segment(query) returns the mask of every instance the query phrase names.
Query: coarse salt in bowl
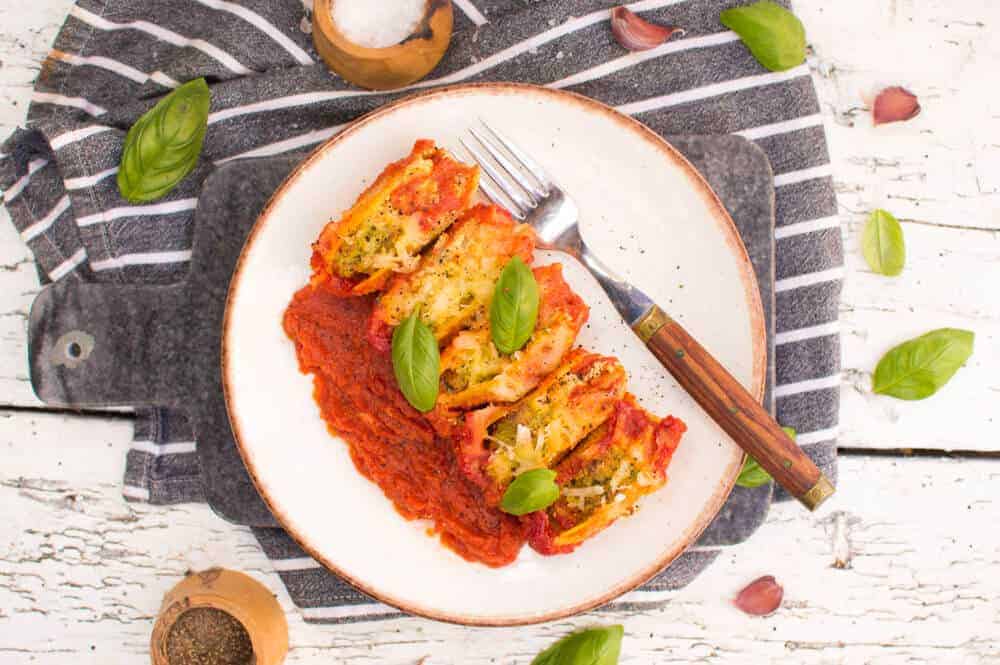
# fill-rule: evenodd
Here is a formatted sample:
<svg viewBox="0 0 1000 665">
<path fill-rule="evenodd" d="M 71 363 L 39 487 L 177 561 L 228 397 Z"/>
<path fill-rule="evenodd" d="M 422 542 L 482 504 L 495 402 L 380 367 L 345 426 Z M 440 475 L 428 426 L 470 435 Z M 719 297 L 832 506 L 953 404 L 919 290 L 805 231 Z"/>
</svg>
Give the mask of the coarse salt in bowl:
<svg viewBox="0 0 1000 665">
<path fill-rule="evenodd" d="M 384 48 L 400 43 L 414 32 L 426 12 L 426 0 L 326 0 L 332 3 L 332 15 L 334 22 L 346 38 L 358 45 L 369 48 Z"/>
<path fill-rule="evenodd" d="M 392 89 L 405 86 L 424 77 L 438 64 L 448 47 L 453 27 L 452 0 L 319 0 L 314 4 L 313 21 L 313 39 L 316 49 L 331 70 L 349 82 L 371 89 Z"/>
</svg>

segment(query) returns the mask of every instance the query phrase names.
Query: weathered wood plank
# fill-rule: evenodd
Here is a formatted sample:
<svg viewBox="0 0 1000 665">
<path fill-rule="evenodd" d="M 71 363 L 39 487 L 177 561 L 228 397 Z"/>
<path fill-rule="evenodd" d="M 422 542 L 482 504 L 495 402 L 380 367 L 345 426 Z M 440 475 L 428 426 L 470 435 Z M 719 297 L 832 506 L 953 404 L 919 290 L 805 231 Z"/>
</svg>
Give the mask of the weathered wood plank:
<svg viewBox="0 0 1000 665">
<path fill-rule="evenodd" d="M 40 288 L 34 261 L 10 221 L 6 209 L 0 208 L 0 404 L 7 405 L 30 406 L 42 405 L 31 390 L 27 358 L 27 323 L 31 303 Z"/>
<path fill-rule="evenodd" d="M 986 0 L 962 2 L 894 0 L 830 3 L 819 0 L 800 0 L 794 5 L 805 24 L 814 53 L 812 63 L 828 130 L 844 231 L 847 274 L 842 309 L 844 375 L 841 445 L 882 448 L 917 447 L 952 449 L 998 450 L 1000 423 L 989 407 L 998 401 L 1000 306 L 991 286 L 1000 283 L 1000 168 L 1000 106 L 991 85 L 1000 52 L 988 29 L 1000 19 L 1000 7 Z M 870 374 L 882 353 L 907 338 L 944 325 L 968 328 L 977 332 L 976 354 L 947 387 L 930 400 L 913 404 L 869 394 Z M 908 251 L 907 269 L 894 280 L 870 273 L 859 253 L 859 234 L 869 210 L 885 206 L 903 221 Z M 871 95 L 886 85 L 905 85 L 920 97 L 923 113 L 912 121 L 873 128 L 869 112 Z"/>
<path fill-rule="evenodd" d="M 907 266 L 902 275 L 893 279 L 871 273 L 857 249 L 864 219 L 851 217 L 845 222 L 848 277 L 841 309 L 843 368 L 841 445 L 880 448 L 914 448 L 1000 450 L 1000 419 L 995 409 L 1000 400 L 1000 302 L 995 289 L 1000 282 L 1000 234 L 903 223 L 908 253 Z M 870 393 L 872 371 L 883 354 L 898 343 L 940 327 L 965 328 L 977 333 L 973 357 L 937 394 L 925 400 L 909 402 Z"/>
<path fill-rule="evenodd" d="M 56 34 L 73 2 L 69 0 L 44 0 L 27 3 L 3 3 L 0 7 L 0 137 L 6 138 L 25 118 L 34 80 Z M 25 329 L 30 303 L 38 289 L 38 282 L 30 254 L 11 225 L 5 209 L 0 209 L 0 405 L 39 405 L 28 384 Z"/>
<path fill-rule="evenodd" d="M 811 515 L 791 502 L 775 507 L 766 525 L 746 544 L 725 552 L 715 566 L 662 610 L 605 616 L 593 615 L 543 626 L 500 630 L 470 629 L 419 620 L 337 627 L 309 626 L 300 620 L 247 530 L 226 525 L 201 504 L 161 508 L 126 504 L 120 497 L 120 469 L 129 434 L 127 423 L 62 416 L 7 413 L 0 416 L 0 445 L 6 452 L 0 474 L 0 504 L 5 506 L 5 522 L 0 528 L 0 662 L 62 665 L 67 662 L 113 664 L 142 662 L 159 598 L 188 568 L 222 564 L 249 572 L 274 590 L 289 613 L 293 663 L 321 662 L 410 664 L 429 654 L 429 664 L 527 663 L 535 652 L 570 628 L 603 621 L 622 621 L 627 632 L 623 663 L 703 662 L 708 663 L 977 663 L 1000 657 L 1000 579 L 991 573 L 1000 563 L 1000 503 L 994 489 L 1000 478 L 1000 462 L 926 459 L 845 458 L 841 490 L 819 513 Z M 740 586 L 762 574 L 775 574 L 787 591 L 779 613 L 764 619 L 745 617 L 728 603 Z"/>
<path fill-rule="evenodd" d="M 862 446 L 1000 449 L 1000 438 L 989 405 L 996 403 L 1000 314 L 992 288 L 998 281 L 997 245 L 1000 220 L 1000 106 L 995 95 L 995 70 L 1000 58 L 1000 42 L 992 38 L 1000 10 L 991 0 L 880 0 L 796 1 L 815 51 L 814 66 L 828 124 L 848 250 L 848 278 L 844 301 L 844 444 Z M 705 662 L 883 663 L 998 662 L 1000 583 L 992 573 L 1000 561 L 999 506 L 991 491 L 1000 477 L 997 463 L 924 459 L 847 458 L 842 465 L 842 487 L 829 506 L 813 517 L 790 503 L 775 508 L 767 525 L 747 544 L 726 553 L 713 569 L 664 610 L 621 617 L 628 632 L 624 663 Z M 219 521 L 203 506 L 160 508 L 126 505 L 118 496 L 122 459 L 129 435 L 128 422 L 8 413 L 0 414 L 0 445 L 6 451 L 0 475 L 0 497 L 7 517 L 0 531 L 0 663 L 144 663 L 150 624 L 160 596 L 189 566 L 229 565 L 264 579 L 288 608 L 288 599 L 248 533 Z M 292 662 L 411 663 L 428 654 L 428 663 L 524 663 L 548 641 L 592 617 L 540 627 L 505 630 L 464 629 L 417 620 L 332 628 L 306 626 L 292 613 Z M 933 401 L 910 405 L 865 394 L 866 376 L 883 350 L 907 337 L 944 325 L 970 327 L 979 334 L 976 356 Z M 38 0 L 0 7 L 0 137 L 23 120 L 32 81 L 71 0 Z M 26 251 L 4 218 L 0 218 L 0 404 L 37 405 L 26 383 L 24 323 L 37 284 Z M 910 250 L 909 267 L 902 277 L 890 281 L 867 272 L 856 252 L 857 235 L 866 211 L 884 205 L 903 219 Z M 920 96 L 925 111 L 914 123 L 871 129 L 863 97 L 885 84 L 905 84 Z M 786 603 L 772 619 L 748 619 L 726 602 L 744 582 L 764 573 L 776 574 L 786 587 Z"/>
<path fill-rule="evenodd" d="M 23 122 L 34 80 L 57 32 L 63 22 L 70 7 L 74 4 L 72 0 L 40 0 L 31 2 L 15 2 L 3 3 L 0 7 L 0 137 L 6 137 L 17 126 Z"/>
<path fill-rule="evenodd" d="M 848 211 L 862 211 L 881 204 L 892 209 L 897 216 L 947 227 L 999 230 L 1000 224 L 1000 117 L 1000 103 L 990 82 L 994 80 L 1000 48 L 990 34 L 1000 18 L 1000 7 L 990 0 L 970 0 L 958 3 L 941 0 L 854 0 L 833 4 L 820 0 L 800 0 L 793 3 L 806 28 L 814 54 L 813 66 L 828 125 L 841 207 Z M 868 111 L 873 94 L 887 85 L 903 85 L 917 94 L 924 111 L 913 121 L 872 128 Z"/>
</svg>

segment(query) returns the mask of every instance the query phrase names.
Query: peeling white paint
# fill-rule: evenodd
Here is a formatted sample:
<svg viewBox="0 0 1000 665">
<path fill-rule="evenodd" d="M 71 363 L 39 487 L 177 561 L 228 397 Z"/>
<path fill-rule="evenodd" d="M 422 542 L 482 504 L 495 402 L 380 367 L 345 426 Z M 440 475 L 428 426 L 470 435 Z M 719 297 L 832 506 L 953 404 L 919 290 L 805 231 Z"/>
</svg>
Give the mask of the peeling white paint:
<svg viewBox="0 0 1000 665">
<path fill-rule="evenodd" d="M 1000 501 L 995 497 L 1000 469 L 996 461 L 880 458 L 844 458 L 840 492 L 819 514 L 809 515 L 792 503 L 774 507 L 766 525 L 746 544 L 724 552 L 709 574 L 701 577 L 664 610 L 583 617 L 544 626 L 495 630 L 454 627 L 421 620 L 329 627 L 304 625 L 248 531 L 222 522 L 204 506 L 153 507 L 124 503 L 119 480 L 131 432 L 128 421 L 6 411 L 0 407 L 0 506 L 0 663 L 117 665 L 147 661 L 149 630 L 161 596 L 190 567 L 213 563 L 245 570 L 272 588 L 289 613 L 293 663 L 413 664 L 428 655 L 427 663 L 472 665 L 528 663 L 539 650 L 572 628 L 602 621 L 623 621 L 627 631 L 622 663 L 976 663 L 1000 661 L 1000 581 L 994 573 L 1000 563 Z M 994 293 L 1000 278 L 1000 109 L 995 96 L 995 72 L 1000 63 L 1000 42 L 992 36 L 1000 22 L 1000 4 L 987 0 L 952 3 L 941 0 L 799 0 L 793 4 L 806 26 L 815 55 L 810 59 L 830 136 L 847 259 L 847 278 L 842 307 L 844 371 L 842 444 L 859 447 L 1000 450 L 1000 420 L 994 413 L 1000 391 L 1000 302 Z M 940 326 L 963 326 L 977 331 L 977 352 L 946 388 L 928 402 L 910 404 L 870 395 L 869 374 L 883 351 L 901 340 Z M 32 82 L 71 0 L 39 0 L 0 8 L 0 137 L 23 121 Z M 25 330 L 30 304 L 39 287 L 30 255 L 0 211 L 0 405 L 38 406 L 27 382 Z M 903 275 L 893 280 L 869 273 L 858 252 L 858 237 L 868 209 L 881 204 L 902 220 L 908 243 L 908 265 Z M 924 112 L 913 122 L 872 129 L 863 97 L 882 84 L 905 84 L 920 96 Z M 774 574 L 787 590 L 782 608 L 772 618 L 747 618 L 728 604 L 735 591 L 761 574 Z"/>
</svg>

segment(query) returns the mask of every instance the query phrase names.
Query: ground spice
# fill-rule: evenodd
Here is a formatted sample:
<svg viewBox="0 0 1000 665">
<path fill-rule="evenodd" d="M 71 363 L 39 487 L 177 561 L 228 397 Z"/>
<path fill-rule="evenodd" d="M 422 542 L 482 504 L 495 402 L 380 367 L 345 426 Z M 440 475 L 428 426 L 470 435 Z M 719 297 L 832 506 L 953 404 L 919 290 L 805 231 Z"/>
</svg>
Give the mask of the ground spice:
<svg viewBox="0 0 1000 665">
<path fill-rule="evenodd" d="M 252 644 L 246 628 L 236 619 L 227 612 L 214 608 L 200 607 L 187 610 L 181 614 L 168 633 L 166 644 L 167 659 L 170 665 L 251 665 L 254 661 Z"/>
</svg>

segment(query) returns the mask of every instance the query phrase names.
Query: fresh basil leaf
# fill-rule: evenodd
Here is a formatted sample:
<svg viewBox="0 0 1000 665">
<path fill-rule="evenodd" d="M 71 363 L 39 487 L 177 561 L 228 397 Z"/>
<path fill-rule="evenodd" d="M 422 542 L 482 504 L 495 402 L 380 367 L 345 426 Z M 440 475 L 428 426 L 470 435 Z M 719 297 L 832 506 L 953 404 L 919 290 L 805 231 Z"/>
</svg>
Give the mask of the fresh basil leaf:
<svg viewBox="0 0 1000 665">
<path fill-rule="evenodd" d="M 736 32 L 760 64 L 772 71 L 782 71 L 790 69 L 803 63 L 806 55 L 806 43 L 804 27 L 797 17 L 788 10 L 773 2 L 762 1 L 748 6 L 736 7 L 723 11 L 720 16 L 721 23 Z"/>
<path fill-rule="evenodd" d="M 437 399 L 439 387 L 440 359 L 437 341 L 427 325 L 419 320 L 419 311 L 415 311 L 394 330 L 392 338 L 392 360 L 394 372 L 401 391 L 407 400 L 413 407 L 422 412 L 427 412 L 433 409 Z"/>
<path fill-rule="evenodd" d="M 523 515 L 543 509 L 555 502 L 559 496 L 559 487 L 555 482 L 556 473 L 548 469 L 540 468 L 528 471 L 517 476 L 508 487 L 503 496 L 500 504 L 503 511 L 513 515 Z"/>
<path fill-rule="evenodd" d="M 507 355 L 522 348 L 531 336 L 536 326 L 539 302 L 539 291 L 537 283 L 531 270 L 520 258 L 515 256 L 507 264 L 498 279 L 490 306 L 490 327 L 492 339 L 498 350 Z"/>
<path fill-rule="evenodd" d="M 884 394 L 906 400 L 920 400 L 932 395 L 944 386 L 973 353 L 974 333 L 968 330 L 941 328 L 896 346 L 885 354 L 879 362 L 873 375 L 872 389 L 875 393 Z"/>
<path fill-rule="evenodd" d="M 164 196 L 194 169 L 202 149 L 210 106 L 210 91 L 204 79 L 200 78 L 183 84 L 161 100 L 133 124 L 126 137 L 117 177 L 118 186 L 121 196 L 133 203 L 143 203 L 156 200 Z"/>
<path fill-rule="evenodd" d="M 767 471 L 765 471 L 753 457 L 747 455 L 745 459 L 744 464 L 736 483 L 739 486 L 747 488 L 753 488 L 761 486 L 771 481 L 771 477 Z M 794 428 L 782 426 L 782 430 L 795 441 L 797 433 Z"/>
<path fill-rule="evenodd" d="M 876 209 L 871 213 L 864 228 L 861 241 L 863 254 L 868 264 L 874 272 L 889 276 L 895 276 L 900 274 L 904 268 L 906 255 L 903 231 L 897 219 L 890 213 L 882 209 Z"/>
<path fill-rule="evenodd" d="M 771 477 L 759 464 L 753 457 L 747 455 L 745 459 L 744 464 L 736 483 L 739 487 L 752 488 L 758 487 L 770 482 Z"/>
<path fill-rule="evenodd" d="M 595 627 L 571 634 L 559 640 L 541 653 L 532 661 L 531 665 L 618 665 L 622 639 L 624 631 L 622 625 L 612 625 L 605 627 Z"/>
</svg>

